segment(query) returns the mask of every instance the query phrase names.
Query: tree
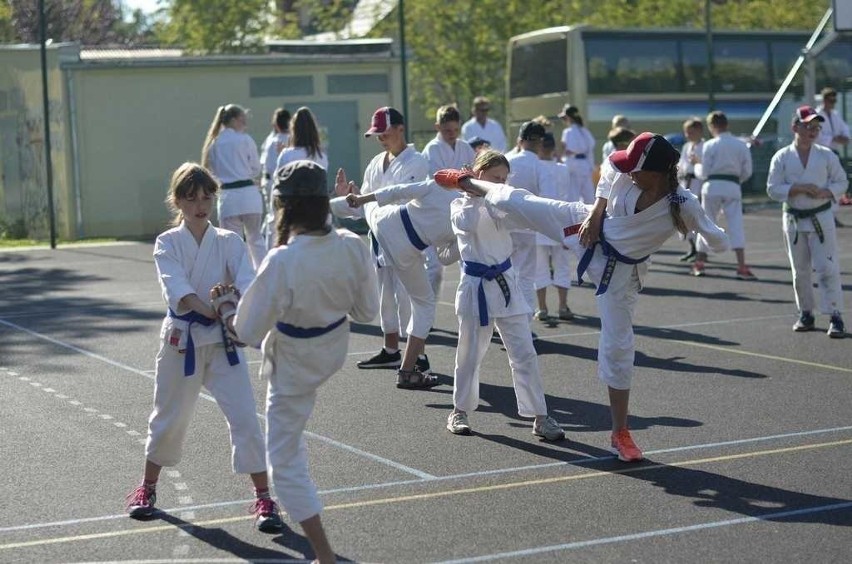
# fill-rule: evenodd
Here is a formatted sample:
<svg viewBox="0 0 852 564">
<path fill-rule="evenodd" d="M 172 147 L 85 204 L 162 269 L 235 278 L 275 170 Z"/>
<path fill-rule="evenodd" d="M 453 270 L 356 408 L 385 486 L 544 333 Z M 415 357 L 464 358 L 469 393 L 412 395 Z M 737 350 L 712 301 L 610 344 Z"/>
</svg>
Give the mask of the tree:
<svg viewBox="0 0 852 564">
<path fill-rule="evenodd" d="M 86 45 L 93 45 L 109 43 L 120 43 L 120 38 L 115 26 L 121 23 L 121 12 L 119 6 L 110 0 L 45 0 L 46 36 L 55 41 L 76 41 Z M 35 43 L 40 42 L 38 0 L 8 0 L 11 16 L 11 24 L 14 30 L 16 42 Z"/>
<path fill-rule="evenodd" d="M 202 54 L 215 53 L 243 53 L 258 52 L 262 50 L 265 35 L 274 22 L 274 15 L 269 8 L 269 2 L 265 0 L 170 0 L 165 7 L 166 21 L 159 33 L 159 38 L 166 43 L 181 46 L 188 51 Z"/>
</svg>

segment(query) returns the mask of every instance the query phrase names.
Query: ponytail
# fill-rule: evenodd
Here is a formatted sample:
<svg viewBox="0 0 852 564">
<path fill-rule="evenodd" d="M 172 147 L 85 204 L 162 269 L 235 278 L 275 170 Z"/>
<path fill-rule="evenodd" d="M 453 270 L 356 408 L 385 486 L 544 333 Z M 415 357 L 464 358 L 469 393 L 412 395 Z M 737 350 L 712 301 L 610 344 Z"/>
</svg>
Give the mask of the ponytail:
<svg viewBox="0 0 852 564">
<path fill-rule="evenodd" d="M 677 176 L 677 167 L 673 166 L 668 172 L 669 194 L 668 193 L 669 207 L 669 211 L 673 221 L 674 225 L 678 232 L 685 236 L 688 234 L 688 230 L 681 214 L 681 203 L 686 199 L 677 194 L 679 183 Z"/>
<path fill-rule="evenodd" d="M 223 123 L 223 119 L 225 112 L 225 106 L 220 106 L 217 111 L 209 128 L 205 139 L 203 145 L 201 157 L 201 163 L 205 168 L 209 168 L 209 152 L 213 143 L 220 133 Z"/>
</svg>

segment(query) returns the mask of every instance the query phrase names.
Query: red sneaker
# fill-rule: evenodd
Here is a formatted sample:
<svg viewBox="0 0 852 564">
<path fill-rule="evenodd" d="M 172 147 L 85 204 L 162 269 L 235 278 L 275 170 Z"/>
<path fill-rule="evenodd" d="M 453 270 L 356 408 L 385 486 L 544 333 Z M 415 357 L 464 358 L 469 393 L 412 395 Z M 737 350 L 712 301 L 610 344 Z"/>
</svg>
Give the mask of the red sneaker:
<svg viewBox="0 0 852 564">
<path fill-rule="evenodd" d="M 757 278 L 750 270 L 747 266 L 742 268 L 738 267 L 737 270 L 736 277 L 741 280 L 745 280 L 752 281 L 757 280 Z"/>
<path fill-rule="evenodd" d="M 126 498 L 126 510 L 130 517 L 135 518 L 146 518 L 152 516 L 155 510 L 156 494 L 154 489 L 149 488 L 144 485 L 140 485 L 133 490 Z"/>
<path fill-rule="evenodd" d="M 459 182 L 467 178 L 472 178 L 473 174 L 469 171 L 465 170 L 449 169 L 442 169 L 434 173 L 434 180 L 442 187 L 450 189 L 460 189 Z"/>
<path fill-rule="evenodd" d="M 628 429 L 625 428 L 611 434 L 611 451 L 618 456 L 619 460 L 626 462 L 642 461 L 643 457 L 643 453 L 634 442 Z"/>
<path fill-rule="evenodd" d="M 255 515 L 255 526 L 259 531 L 267 533 L 273 533 L 281 531 L 284 527 L 284 523 L 278 512 L 277 504 L 271 498 L 258 498 L 249 509 Z"/>
<path fill-rule="evenodd" d="M 698 261 L 696 260 L 693 264 L 691 270 L 692 275 L 696 277 L 701 277 L 705 276 L 705 263 L 702 261 Z"/>
</svg>

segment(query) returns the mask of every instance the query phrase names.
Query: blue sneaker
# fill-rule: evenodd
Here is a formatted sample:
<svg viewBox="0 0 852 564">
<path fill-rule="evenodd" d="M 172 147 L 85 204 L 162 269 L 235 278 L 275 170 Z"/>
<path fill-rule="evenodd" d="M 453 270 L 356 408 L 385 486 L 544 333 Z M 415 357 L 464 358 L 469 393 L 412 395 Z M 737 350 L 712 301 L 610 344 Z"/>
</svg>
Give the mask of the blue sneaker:
<svg viewBox="0 0 852 564">
<path fill-rule="evenodd" d="M 807 311 L 803 311 L 800 316 L 800 317 L 794 325 L 792 330 L 795 332 L 805 332 L 809 331 L 814 330 L 815 326 L 815 319 L 811 312 Z"/>
<path fill-rule="evenodd" d="M 831 338 L 845 338 L 845 330 L 844 323 L 838 312 L 831 316 L 830 321 L 829 327 L 827 331 L 827 335 Z"/>
</svg>

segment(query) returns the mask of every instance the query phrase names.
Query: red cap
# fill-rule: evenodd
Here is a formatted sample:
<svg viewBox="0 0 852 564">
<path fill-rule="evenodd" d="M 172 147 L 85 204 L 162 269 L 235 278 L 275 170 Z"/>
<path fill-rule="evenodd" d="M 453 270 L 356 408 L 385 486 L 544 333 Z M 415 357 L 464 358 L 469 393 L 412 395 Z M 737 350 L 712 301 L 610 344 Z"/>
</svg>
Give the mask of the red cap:
<svg viewBox="0 0 852 564">
<path fill-rule="evenodd" d="M 820 122 L 824 122 L 825 120 L 823 116 L 819 115 L 813 107 L 805 105 L 798 107 L 795 113 L 795 121 L 802 123 L 808 123 L 812 121 L 816 120 Z"/>
<path fill-rule="evenodd" d="M 376 110 L 372 116 L 371 127 L 365 133 L 365 138 L 372 135 L 385 133 L 391 126 L 404 124 L 404 119 L 401 113 L 393 107 L 383 107 Z"/>
<path fill-rule="evenodd" d="M 610 160 L 617 170 L 623 173 L 628 173 L 642 170 L 649 171 L 667 172 L 677 164 L 680 155 L 664 137 L 650 132 L 644 132 L 634 138 L 627 149 L 615 152 L 610 155 Z"/>
</svg>

